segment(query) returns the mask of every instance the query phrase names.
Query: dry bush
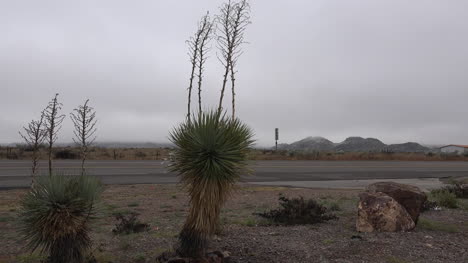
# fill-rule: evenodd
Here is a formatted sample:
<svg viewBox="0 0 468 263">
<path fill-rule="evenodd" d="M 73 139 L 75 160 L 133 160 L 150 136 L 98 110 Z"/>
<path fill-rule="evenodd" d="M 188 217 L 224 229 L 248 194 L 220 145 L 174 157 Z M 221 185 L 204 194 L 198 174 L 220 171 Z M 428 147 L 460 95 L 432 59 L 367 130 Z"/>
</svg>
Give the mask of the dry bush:
<svg viewBox="0 0 468 263">
<path fill-rule="evenodd" d="M 327 208 L 323 205 L 312 199 L 305 200 L 302 196 L 297 198 L 290 199 L 281 195 L 279 198 L 280 208 L 272 210 L 262 213 L 255 213 L 253 214 L 267 219 L 271 221 L 276 224 L 294 225 L 307 224 L 312 224 L 319 223 L 338 218 L 335 215 L 327 213 Z"/>
<path fill-rule="evenodd" d="M 468 157 L 460 155 L 453 155 L 433 154 L 431 155 L 423 153 L 394 153 L 358 152 L 317 152 L 295 151 L 277 150 L 279 151 L 267 150 L 256 150 L 251 152 L 250 159 L 255 160 L 311 160 L 334 161 L 389 161 L 468 161 Z"/>
<path fill-rule="evenodd" d="M 138 213 L 133 212 L 127 215 L 120 213 L 116 214 L 115 217 L 118 222 L 115 227 L 112 231 L 115 234 L 126 234 L 137 233 L 145 231 L 148 231 L 150 227 L 149 224 L 143 223 L 138 220 Z"/>
</svg>

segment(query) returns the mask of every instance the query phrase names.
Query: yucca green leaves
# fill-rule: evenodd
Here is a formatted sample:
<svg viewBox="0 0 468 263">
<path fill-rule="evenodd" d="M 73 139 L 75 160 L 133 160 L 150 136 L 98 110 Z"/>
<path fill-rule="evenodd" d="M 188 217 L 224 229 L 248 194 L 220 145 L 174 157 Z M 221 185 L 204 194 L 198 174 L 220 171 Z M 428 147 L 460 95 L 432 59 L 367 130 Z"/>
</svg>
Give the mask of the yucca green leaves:
<svg viewBox="0 0 468 263">
<path fill-rule="evenodd" d="M 210 112 L 199 115 L 198 118 L 194 116 L 192 122 L 186 122 L 174 129 L 170 136 L 171 141 L 177 146 L 174 157 L 174 161 L 170 167 L 172 171 L 179 172 L 182 176 L 182 180 L 187 183 L 202 179 L 219 180 L 233 182 L 237 179 L 246 166 L 247 154 L 253 142 L 252 138 L 253 134 L 251 130 L 238 119 L 229 119 L 214 112 Z"/>
<path fill-rule="evenodd" d="M 49 254 L 49 262 L 83 262 L 84 254 L 91 246 L 91 241 L 89 235 L 89 223 L 95 212 L 96 206 L 96 202 L 99 198 L 102 189 L 101 185 L 96 178 L 85 176 L 74 176 L 53 175 L 49 176 L 39 176 L 34 187 L 23 198 L 21 202 L 21 209 L 19 213 L 19 230 L 27 242 L 27 247 L 32 250 L 38 249 Z"/>
<path fill-rule="evenodd" d="M 217 225 L 221 207 L 231 192 L 235 183 L 239 180 L 241 175 L 247 172 L 247 159 L 249 150 L 253 143 L 253 134 L 249 127 L 244 124 L 238 119 L 227 118 L 216 111 L 199 113 L 173 130 L 170 135 L 170 139 L 176 146 L 170 170 L 180 174 L 182 184 L 189 191 L 191 208 L 186 222 L 179 238 L 181 243 L 179 253 L 190 256 L 196 256 L 203 252 L 207 238 L 213 234 Z"/>
</svg>

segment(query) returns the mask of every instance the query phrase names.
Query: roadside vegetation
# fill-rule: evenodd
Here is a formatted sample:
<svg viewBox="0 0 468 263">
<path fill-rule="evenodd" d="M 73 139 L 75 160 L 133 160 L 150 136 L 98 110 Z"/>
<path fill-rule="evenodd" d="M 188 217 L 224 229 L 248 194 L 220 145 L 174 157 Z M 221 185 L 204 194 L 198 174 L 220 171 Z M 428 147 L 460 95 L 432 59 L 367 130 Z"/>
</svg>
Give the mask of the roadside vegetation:
<svg viewBox="0 0 468 263">
<path fill-rule="evenodd" d="M 335 161 L 347 161 L 351 160 L 362 161 L 468 161 L 468 156 L 451 154 L 431 153 L 399 153 L 377 152 L 322 152 L 314 151 L 310 152 L 302 151 L 292 151 L 280 150 L 276 151 L 272 150 L 258 150 L 251 151 L 249 158 L 253 160 L 312 160 Z"/>
<path fill-rule="evenodd" d="M 468 156 L 435 154 L 430 155 L 422 153 L 397 153 L 389 154 L 385 153 L 351 152 L 342 153 L 328 152 L 293 152 L 279 151 L 252 149 L 249 153 L 248 160 L 311 160 L 334 161 L 346 161 L 350 160 L 363 161 L 468 161 Z M 173 147 L 153 148 L 107 148 L 96 146 L 90 146 L 87 155 L 87 160 L 169 160 Z M 33 149 L 26 144 L 13 146 L 0 146 L 0 159 L 21 160 L 30 159 L 33 154 Z M 54 153 L 57 159 L 72 159 L 79 160 L 81 151 L 80 147 L 70 146 L 65 147 L 57 145 L 54 149 Z M 39 145 L 37 152 L 39 160 L 47 160 L 47 152 L 44 145 Z"/>
<path fill-rule="evenodd" d="M 468 199 L 468 185 L 466 179 L 448 178 L 446 186 L 436 189 L 431 190 L 429 194 L 429 198 L 427 206 L 429 209 L 433 209 L 437 207 L 454 208 L 458 208 L 467 209 Z"/>
</svg>

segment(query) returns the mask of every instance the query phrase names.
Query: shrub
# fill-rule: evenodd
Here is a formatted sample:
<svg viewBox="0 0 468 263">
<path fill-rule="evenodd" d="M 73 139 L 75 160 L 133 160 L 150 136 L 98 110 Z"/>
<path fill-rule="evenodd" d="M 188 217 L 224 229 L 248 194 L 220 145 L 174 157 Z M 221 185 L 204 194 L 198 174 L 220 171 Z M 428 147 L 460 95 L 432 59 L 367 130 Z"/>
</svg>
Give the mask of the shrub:
<svg viewBox="0 0 468 263">
<path fill-rule="evenodd" d="M 448 185 L 439 189 L 435 189 L 431 191 L 431 193 L 444 192 L 448 192 L 452 193 L 458 198 L 468 198 L 468 187 L 462 183 L 458 181 L 454 180 L 449 181 L 450 185 Z"/>
<path fill-rule="evenodd" d="M 280 208 L 272 210 L 268 212 L 262 213 L 255 213 L 255 215 L 268 219 L 278 224 L 294 225 L 301 224 L 312 224 L 319 223 L 333 219 L 338 219 L 335 215 L 331 214 L 327 214 L 327 208 L 319 203 L 312 199 L 305 200 L 303 197 L 289 199 L 283 196 L 279 197 L 280 204 Z"/>
<path fill-rule="evenodd" d="M 78 159 L 79 157 L 79 155 L 78 154 L 74 152 L 69 149 L 62 149 L 64 150 L 60 150 L 55 153 L 55 158 L 58 159 Z"/>
<path fill-rule="evenodd" d="M 456 208 L 458 207 L 457 202 L 456 195 L 453 193 L 445 189 L 437 189 L 431 191 L 431 195 L 432 197 L 438 205 L 443 207 L 450 208 Z"/>
<path fill-rule="evenodd" d="M 111 231 L 115 234 L 124 234 L 137 233 L 150 230 L 149 229 L 149 224 L 143 223 L 140 222 L 137 217 L 139 213 L 132 212 L 128 214 L 120 213 L 119 213 L 115 215 L 116 219 L 119 221 L 116 225 L 116 227 Z"/>
<path fill-rule="evenodd" d="M 468 198 L 468 187 L 460 182 L 456 181 L 455 180 L 452 184 L 445 187 L 443 188 L 446 190 L 456 195 L 457 198 Z"/>
<path fill-rule="evenodd" d="M 145 158 L 147 156 L 146 153 L 142 152 L 143 151 L 139 151 L 135 153 L 135 156 L 139 158 Z"/>
<path fill-rule="evenodd" d="M 19 222 L 20 226 L 19 230 L 27 243 L 27 247 L 34 252 L 37 249 L 48 253 L 48 262 L 54 263 L 63 262 L 82 262 L 85 257 L 85 253 L 91 248 L 91 241 L 89 235 L 90 230 L 89 225 L 96 211 L 96 202 L 100 195 L 102 188 L 98 180 L 92 177 L 82 176 L 69 176 L 51 175 L 51 176 L 39 176 L 35 185 L 23 198 L 20 205 Z"/>
</svg>

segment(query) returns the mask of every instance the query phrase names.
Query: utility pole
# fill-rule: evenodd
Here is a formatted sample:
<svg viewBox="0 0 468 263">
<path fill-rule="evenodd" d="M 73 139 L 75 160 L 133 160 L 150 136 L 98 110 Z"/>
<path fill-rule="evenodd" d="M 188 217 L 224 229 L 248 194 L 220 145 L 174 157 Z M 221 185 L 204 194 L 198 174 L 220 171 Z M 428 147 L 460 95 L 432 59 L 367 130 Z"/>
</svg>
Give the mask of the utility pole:
<svg viewBox="0 0 468 263">
<path fill-rule="evenodd" d="M 277 151 L 278 146 L 279 132 L 279 128 L 275 128 L 275 151 Z"/>
</svg>

